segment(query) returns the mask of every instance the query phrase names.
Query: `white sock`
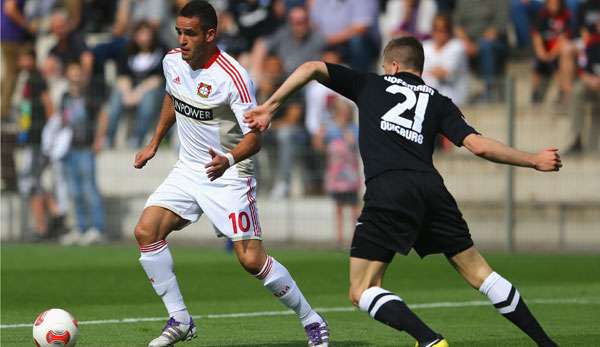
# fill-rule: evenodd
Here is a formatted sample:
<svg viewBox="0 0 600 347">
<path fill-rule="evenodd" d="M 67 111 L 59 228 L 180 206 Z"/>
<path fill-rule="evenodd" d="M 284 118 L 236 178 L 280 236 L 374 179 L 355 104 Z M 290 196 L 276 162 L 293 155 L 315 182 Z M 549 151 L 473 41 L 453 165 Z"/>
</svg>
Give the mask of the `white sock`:
<svg viewBox="0 0 600 347">
<path fill-rule="evenodd" d="M 161 298 L 170 316 L 175 318 L 178 321 L 186 324 L 190 321 L 190 316 L 184 303 L 183 298 L 179 289 L 175 274 L 173 270 L 173 259 L 165 239 L 160 241 L 144 246 L 140 247 L 141 255 L 139 260 L 147 275 L 150 280 L 155 291 Z"/>
<path fill-rule="evenodd" d="M 263 285 L 287 307 L 293 310 L 298 316 L 303 326 L 306 326 L 312 323 L 318 322 L 322 322 L 322 318 L 312 309 L 286 268 L 269 255 L 260 272 L 255 277 L 263 281 Z"/>
<path fill-rule="evenodd" d="M 479 290 L 479 291 L 487 296 L 501 314 L 505 314 L 514 312 L 521 296 L 518 291 L 511 283 L 495 272 L 493 272 L 485 279 Z"/>
</svg>

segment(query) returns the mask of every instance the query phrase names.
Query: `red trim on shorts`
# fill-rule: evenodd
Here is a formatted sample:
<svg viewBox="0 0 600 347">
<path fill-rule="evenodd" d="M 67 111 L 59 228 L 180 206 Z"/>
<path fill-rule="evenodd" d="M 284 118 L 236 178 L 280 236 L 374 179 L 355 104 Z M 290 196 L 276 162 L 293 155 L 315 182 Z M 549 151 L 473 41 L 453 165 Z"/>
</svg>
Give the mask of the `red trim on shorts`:
<svg viewBox="0 0 600 347">
<path fill-rule="evenodd" d="M 240 96 L 243 103 L 250 103 L 251 99 L 248 92 L 244 81 L 239 72 L 223 55 L 219 55 L 216 60 L 218 65 L 232 78 Z"/>
<path fill-rule="evenodd" d="M 216 52 L 211 57 L 202 67 L 202 69 L 206 69 L 210 67 L 217 59 L 220 55 L 220 50 L 217 48 Z"/>
<path fill-rule="evenodd" d="M 252 194 L 255 188 L 253 187 L 252 186 L 252 177 L 248 177 L 247 180 L 247 184 L 249 189 L 247 193 L 247 197 L 249 202 L 249 206 L 251 214 L 251 219 L 253 224 L 254 230 L 254 236 L 260 236 L 261 232 L 261 230 L 259 222 L 255 204 L 256 204 L 256 200 Z"/>
<path fill-rule="evenodd" d="M 148 245 L 142 246 L 139 247 L 140 251 L 144 253 L 156 251 L 161 249 L 167 246 L 167 244 L 166 240 L 162 240 L 155 242 Z"/>
</svg>

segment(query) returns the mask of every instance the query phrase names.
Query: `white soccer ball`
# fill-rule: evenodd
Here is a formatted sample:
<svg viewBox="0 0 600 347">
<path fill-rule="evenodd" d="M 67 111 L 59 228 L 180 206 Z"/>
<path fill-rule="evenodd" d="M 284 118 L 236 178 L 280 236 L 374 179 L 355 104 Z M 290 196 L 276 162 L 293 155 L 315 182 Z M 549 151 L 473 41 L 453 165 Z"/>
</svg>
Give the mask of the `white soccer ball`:
<svg viewBox="0 0 600 347">
<path fill-rule="evenodd" d="M 78 325 L 76 319 L 68 312 L 61 309 L 54 308 L 45 311 L 38 315 L 33 325 L 33 336 L 36 346 L 41 347 L 70 347 L 75 346 L 78 336 Z"/>
</svg>

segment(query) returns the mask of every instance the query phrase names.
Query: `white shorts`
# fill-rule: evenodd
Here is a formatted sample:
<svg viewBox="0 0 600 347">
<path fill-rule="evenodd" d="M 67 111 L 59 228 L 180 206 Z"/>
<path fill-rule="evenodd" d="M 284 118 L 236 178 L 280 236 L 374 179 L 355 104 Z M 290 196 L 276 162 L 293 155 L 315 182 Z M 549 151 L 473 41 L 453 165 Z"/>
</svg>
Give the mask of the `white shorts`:
<svg viewBox="0 0 600 347">
<path fill-rule="evenodd" d="M 169 210 L 192 223 L 197 221 L 204 212 L 215 227 L 218 236 L 224 236 L 234 241 L 252 239 L 262 239 L 256 203 L 256 181 L 254 177 L 221 177 L 211 182 L 204 173 L 198 173 L 178 163 L 163 182 L 147 200 L 145 207 L 158 206 Z"/>
</svg>

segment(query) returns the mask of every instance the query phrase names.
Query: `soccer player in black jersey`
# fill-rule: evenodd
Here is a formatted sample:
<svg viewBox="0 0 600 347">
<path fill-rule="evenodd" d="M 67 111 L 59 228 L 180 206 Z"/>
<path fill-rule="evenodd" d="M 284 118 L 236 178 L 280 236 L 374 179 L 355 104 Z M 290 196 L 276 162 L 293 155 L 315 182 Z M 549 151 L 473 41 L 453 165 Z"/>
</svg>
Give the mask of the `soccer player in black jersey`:
<svg viewBox="0 0 600 347">
<path fill-rule="evenodd" d="M 380 287 L 385 271 L 396 252 L 406 255 L 413 248 L 421 257 L 436 253 L 442 253 L 471 286 L 486 295 L 499 312 L 532 338 L 540 346 L 556 346 L 531 313 L 515 287 L 492 269 L 474 246 L 466 223 L 454 199 L 445 187 L 442 178 L 433 165 L 432 156 L 436 134 L 442 134 L 458 146 L 463 146 L 476 155 L 495 162 L 531 168 L 541 171 L 558 171 L 562 165 L 557 149 L 549 148 L 535 154 L 520 151 L 481 135 L 468 124 L 460 111 L 451 100 L 425 84 L 421 78 L 424 60 L 423 50 L 419 41 L 411 36 L 392 40 L 386 47 L 383 54 L 383 76 L 355 71 L 342 66 L 320 62 L 308 62 L 299 67 L 264 104 L 246 113 L 245 120 L 251 128 L 263 131 L 267 129 L 273 114 L 284 100 L 311 80 L 316 80 L 355 102 L 359 109 L 359 146 L 365 169 L 366 188 L 363 210 L 357 224 L 350 252 L 350 286 L 349 295 L 352 302 L 375 319 L 401 331 L 405 331 L 416 339 L 419 346 L 441 347 L 448 346 L 447 341 L 418 318 L 398 296 Z"/>
</svg>

